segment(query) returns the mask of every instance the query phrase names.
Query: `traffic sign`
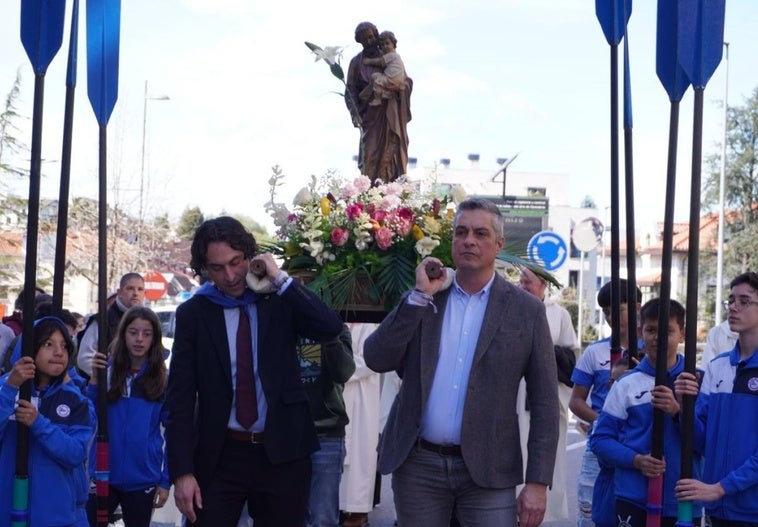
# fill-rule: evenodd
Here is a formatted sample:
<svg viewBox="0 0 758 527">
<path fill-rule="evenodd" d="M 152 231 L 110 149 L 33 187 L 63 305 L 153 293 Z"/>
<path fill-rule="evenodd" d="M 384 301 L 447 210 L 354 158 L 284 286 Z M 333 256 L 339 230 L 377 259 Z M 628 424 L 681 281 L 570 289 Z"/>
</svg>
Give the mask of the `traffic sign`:
<svg viewBox="0 0 758 527">
<path fill-rule="evenodd" d="M 604 230 L 604 226 L 600 220 L 594 217 L 588 217 L 577 224 L 574 228 L 571 235 L 574 246 L 581 251 L 585 252 L 589 252 L 599 247 L 602 243 L 602 238 Z"/>
<path fill-rule="evenodd" d="M 162 297 L 168 291 L 168 283 L 161 273 L 152 271 L 144 275 L 145 287 L 145 298 L 151 302 L 156 301 Z"/>
<path fill-rule="evenodd" d="M 550 271 L 556 270 L 564 264 L 568 255 L 568 248 L 566 242 L 557 234 L 551 231 L 541 231 L 534 235 L 530 240 L 527 247 L 527 253 L 530 259 L 541 264 L 545 270 Z"/>
</svg>

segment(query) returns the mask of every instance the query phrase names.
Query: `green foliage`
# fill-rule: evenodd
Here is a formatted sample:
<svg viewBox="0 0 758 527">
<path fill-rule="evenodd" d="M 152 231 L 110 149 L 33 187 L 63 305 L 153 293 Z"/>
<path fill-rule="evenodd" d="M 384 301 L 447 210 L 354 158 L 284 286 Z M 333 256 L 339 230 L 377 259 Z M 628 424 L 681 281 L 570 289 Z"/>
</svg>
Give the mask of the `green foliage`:
<svg viewBox="0 0 758 527">
<path fill-rule="evenodd" d="M 177 235 L 181 238 L 187 240 L 192 239 L 197 229 L 205 220 L 204 216 L 199 207 L 196 206 L 191 208 L 187 207 L 182 213 L 176 231 Z"/>
<path fill-rule="evenodd" d="M 724 276 L 733 276 L 750 269 L 758 269 L 758 87 L 750 97 L 746 98 L 742 106 L 729 107 L 727 111 L 727 120 L 725 178 L 725 210 L 727 215 L 724 227 L 725 238 L 724 263 Z M 711 155 L 706 159 L 709 174 L 703 184 L 703 209 L 715 211 L 718 206 L 721 158 L 721 144 L 718 152 Z M 701 266 L 705 273 L 715 276 L 715 266 Z"/>
<path fill-rule="evenodd" d="M 17 135 L 20 131 L 16 125 L 16 121 L 22 118 L 17 111 L 17 102 L 20 95 L 21 77 L 18 71 L 12 87 L 5 99 L 2 113 L 0 113 L 0 174 L 21 177 L 27 174 L 28 170 L 20 168 L 11 163 L 10 158 L 15 155 L 22 154 L 28 151 L 28 147 Z M 7 180 L 2 178 L 3 185 L 6 185 Z"/>
</svg>

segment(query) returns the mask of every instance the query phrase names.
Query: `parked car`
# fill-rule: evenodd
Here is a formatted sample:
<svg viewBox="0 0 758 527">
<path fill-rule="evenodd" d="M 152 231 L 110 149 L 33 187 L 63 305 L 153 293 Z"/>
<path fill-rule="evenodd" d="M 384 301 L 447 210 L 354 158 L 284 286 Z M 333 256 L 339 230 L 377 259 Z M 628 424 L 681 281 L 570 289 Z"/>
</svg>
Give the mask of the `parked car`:
<svg viewBox="0 0 758 527">
<path fill-rule="evenodd" d="M 166 358 L 166 364 L 167 368 L 170 367 L 171 354 L 170 353 L 173 345 L 175 329 L 175 316 L 176 306 L 174 305 L 155 306 L 153 309 L 157 316 L 161 324 L 162 330 L 162 342 L 165 349 L 169 352 Z"/>
</svg>

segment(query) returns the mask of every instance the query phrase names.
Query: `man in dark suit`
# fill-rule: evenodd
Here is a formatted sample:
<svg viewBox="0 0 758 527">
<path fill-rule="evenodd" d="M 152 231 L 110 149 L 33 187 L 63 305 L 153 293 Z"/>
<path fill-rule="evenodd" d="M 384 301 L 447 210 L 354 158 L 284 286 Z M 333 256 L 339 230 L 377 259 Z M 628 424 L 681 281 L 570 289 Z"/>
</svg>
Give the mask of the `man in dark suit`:
<svg viewBox="0 0 758 527">
<path fill-rule="evenodd" d="M 321 341 L 335 338 L 343 327 L 340 318 L 313 294 L 279 269 L 270 253 L 254 257 L 264 263 L 266 275 L 273 286 L 268 294 L 255 294 L 247 285 L 248 268 L 256 250 L 256 240 L 238 221 L 228 216 L 205 221 L 197 230 L 191 248 L 191 266 L 197 274 L 205 273 L 210 281 L 177 309 L 175 338 L 167 391 L 168 410 L 167 441 L 169 472 L 175 487 L 175 501 L 180 512 L 186 516 L 191 526 L 235 527 L 245 502 L 256 527 L 302 527 L 305 514 L 311 475 L 310 454 L 319 447 L 306 394 L 302 385 L 296 343 L 299 336 Z"/>
<path fill-rule="evenodd" d="M 425 271 L 428 258 L 416 268 L 416 289 L 409 293 L 368 339 L 363 351 L 367 366 L 378 372 L 397 370 L 404 382 L 392 408 L 379 445 L 379 471 L 393 474 L 392 482 L 399 524 L 419 527 L 448 525 L 454 512 L 462 525 L 492 525 L 515 527 L 537 527 L 542 521 L 546 505 L 546 489 L 551 483 L 558 436 L 557 374 L 553 348 L 543 304 L 495 273 L 495 258 L 504 245 L 503 220 L 498 208 L 488 200 L 472 199 L 459 204 L 454 224 L 452 255 L 456 268 L 452 285 L 444 290 L 445 276 L 430 280 Z M 525 378 L 531 415 L 525 487 L 516 498 L 515 487 L 524 481 L 516 406 L 520 378 Z"/>
</svg>

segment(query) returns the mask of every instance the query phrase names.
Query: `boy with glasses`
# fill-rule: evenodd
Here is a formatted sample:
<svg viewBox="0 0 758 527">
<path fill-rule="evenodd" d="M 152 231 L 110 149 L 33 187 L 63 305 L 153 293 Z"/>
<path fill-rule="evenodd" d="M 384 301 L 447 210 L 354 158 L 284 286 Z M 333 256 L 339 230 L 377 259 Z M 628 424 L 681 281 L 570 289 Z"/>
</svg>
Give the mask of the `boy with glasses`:
<svg viewBox="0 0 758 527">
<path fill-rule="evenodd" d="M 758 272 L 745 272 L 730 282 L 730 295 L 727 303 L 729 328 L 740 336 L 733 350 L 718 355 L 705 366 L 705 374 L 699 392 L 696 377 L 685 372 L 678 376 L 675 386 L 677 396 L 697 395 L 695 414 L 695 447 L 704 453 L 705 460 L 702 479 L 683 479 L 677 482 L 676 489 L 677 498 L 681 500 L 700 500 L 704 502 L 706 511 L 711 518 L 713 527 L 758 527 L 758 429 L 755 424 L 758 419 L 758 354 L 754 353 L 758 345 Z"/>
</svg>

